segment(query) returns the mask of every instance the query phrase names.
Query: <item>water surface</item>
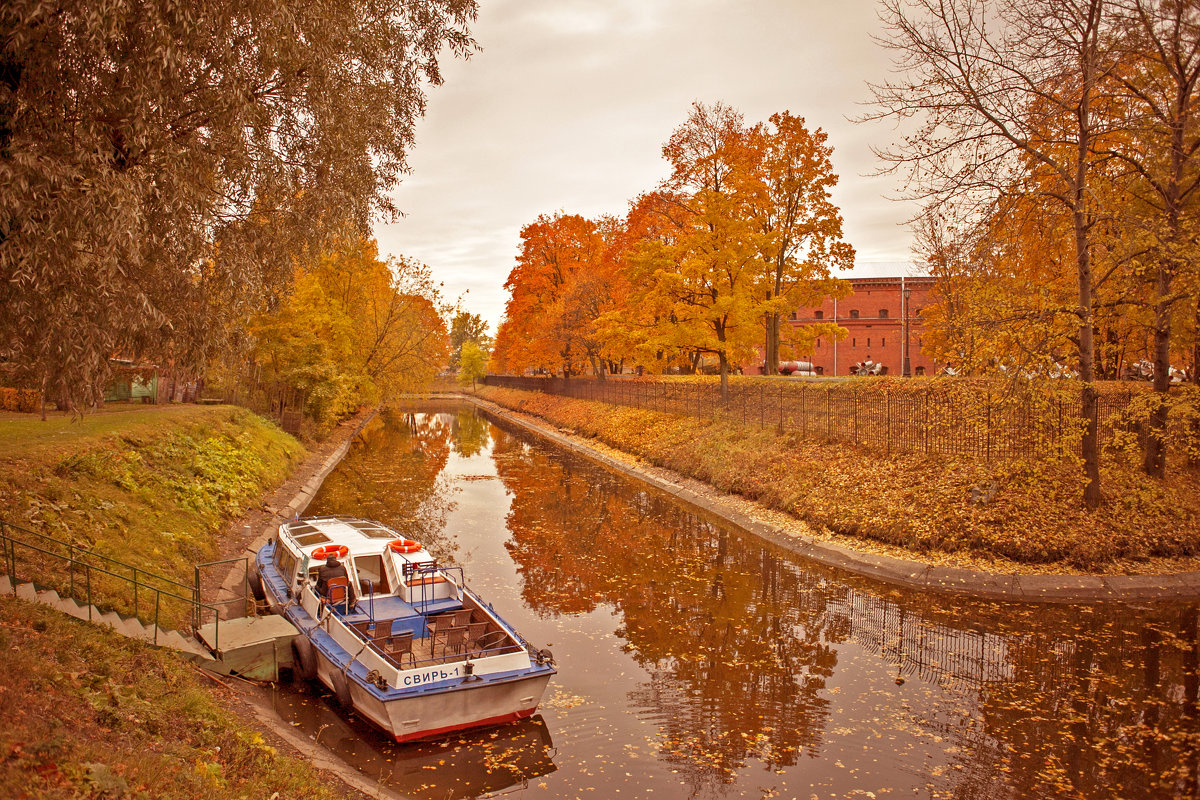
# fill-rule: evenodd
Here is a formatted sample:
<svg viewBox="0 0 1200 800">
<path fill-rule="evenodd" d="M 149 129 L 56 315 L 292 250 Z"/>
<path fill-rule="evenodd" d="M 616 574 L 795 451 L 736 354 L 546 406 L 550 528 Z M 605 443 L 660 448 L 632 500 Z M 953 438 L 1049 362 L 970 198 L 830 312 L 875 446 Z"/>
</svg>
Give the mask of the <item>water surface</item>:
<svg viewBox="0 0 1200 800">
<path fill-rule="evenodd" d="M 373 423 L 309 508 L 309 514 L 344 514 L 376 518 L 423 542 L 444 561 L 464 565 L 469 582 L 536 646 L 552 648 L 560 669 L 535 720 L 417 745 L 395 745 L 318 693 L 281 691 L 277 708 L 354 766 L 404 795 L 423 798 L 472 797 L 513 791 L 523 797 L 868 798 L 1197 797 L 1200 772 L 1197 607 L 1181 604 L 1058 606 L 965 601 L 896 589 L 812 564 L 631 480 L 491 422 L 471 408 L 389 416 Z"/>
</svg>

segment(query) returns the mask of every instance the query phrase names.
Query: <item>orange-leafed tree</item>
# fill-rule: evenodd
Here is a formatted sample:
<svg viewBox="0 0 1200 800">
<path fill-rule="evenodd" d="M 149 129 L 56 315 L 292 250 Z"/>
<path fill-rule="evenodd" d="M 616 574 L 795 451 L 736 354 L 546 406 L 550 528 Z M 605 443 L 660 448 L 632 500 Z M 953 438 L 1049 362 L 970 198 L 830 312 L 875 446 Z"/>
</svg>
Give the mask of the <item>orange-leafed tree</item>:
<svg viewBox="0 0 1200 800">
<path fill-rule="evenodd" d="M 615 266 L 608 256 L 615 223 L 609 220 L 593 221 L 577 215 L 557 214 L 540 218 L 521 229 L 522 249 L 504 287 L 509 291 L 505 318 L 497 335 L 494 366 L 504 371 L 560 371 L 566 376 L 579 373 L 588 365 L 599 378 L 606 372 L 603 342 L 596 334 L 595 321 L 613 303 L 614 288 L 620 285 Z"/>
<path fill-rule="evenodd" d="M 757 279 L 763 272 L 763 233 L 754 220 L 749 175 L 757 161 L 741 113 L 723 104 L 694 104 L 687 120 L 675 130 L 662 149 L 672 173 L 656 193 L 646 197 L 639 212 L 658 216 L 650 226 L 657 234 L 643 238 L 625 263 L 631 286 L 627 309 L 622 321 L 635 331 L 640 353 L 714 355 L 720 372 L 722 398 L 728 398 L 728 379 L 732 366 L 752 356 L 769 303 L 758 290 Z"/>
<path fill-rule="evenodd" d="M 843 239 L 842 218 L 829 193 L 838 180 L 831 163 L 832 148 L 827 145 L 827 134 L 821 130 L 809 131 L 803 119 L 786 111 L 771 115 L 768 125 L 757 125 L 748 138 L 758 161 L 742 179 L 755 207 L 754 211 L 762 231 L 763 259 L 762 291 L 768 299 L 765 321 L 765 367 L 768 374 L 775 374 L 783 349 L 788 356 L 808 353 L 819 336 L 837 336 L 840 330 L 833 324 L 781 328 L 781 315 L 800 306 L 818 305 L 827 297 L 844 297 L 851 291 L 848 283 L 833 276 L 831 271 L 853 267 L 855 249 Z"/>
</svg>

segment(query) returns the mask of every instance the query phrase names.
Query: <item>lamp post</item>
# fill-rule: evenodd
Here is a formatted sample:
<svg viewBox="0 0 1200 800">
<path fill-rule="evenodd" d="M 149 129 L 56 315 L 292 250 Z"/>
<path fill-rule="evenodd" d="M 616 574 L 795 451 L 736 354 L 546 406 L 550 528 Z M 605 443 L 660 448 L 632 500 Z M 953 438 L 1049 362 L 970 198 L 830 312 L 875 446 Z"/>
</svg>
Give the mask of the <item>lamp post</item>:
<svg viewBox="0 0 1200 800">
<path fill-rule="evenodd" d="M 903 276 L 901 282 L 903 301 L 903 325 L 904 329 L 903 344 L 903 377 L 907 378 L 911 377 L 910 359 L 909 352 L 909 303 L 911 292 L 910 288 L 906 285 Z"/>
</svg>

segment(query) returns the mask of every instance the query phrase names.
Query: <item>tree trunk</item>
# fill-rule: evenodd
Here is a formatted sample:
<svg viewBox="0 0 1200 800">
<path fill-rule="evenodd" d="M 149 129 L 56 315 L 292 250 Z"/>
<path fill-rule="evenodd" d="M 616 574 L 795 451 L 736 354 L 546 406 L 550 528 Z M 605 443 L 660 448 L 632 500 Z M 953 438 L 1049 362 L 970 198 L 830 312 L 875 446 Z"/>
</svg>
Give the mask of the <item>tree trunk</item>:
<svg viewBox="0 0 1200 800">
<path fill-rule="evenodd" d="M 766 336 L 764 356 L 764 375 L 777 375 L 779 363 L 780 316 L 777 312 L 766 315 Z"/>
<path fill-rule="evenodd" d="M 726 351 L 722 350 L 718 352 L 719 360 L 720 386 L 720 397 L 722 405 L 726 405 L 729 400 L 729 363 Z"/>
<path fill-rule="evenodd" d="M 1169 268 L 1165 265 L 1159 265 L 1153 336 L 1153 360 L 1154 366 L 1153 389 L 1156 395 L 1153 407 L 1146 424 L 1143 470 L 1148 476 L 1161 479 L 1165 474 L 1167 408 L 1166 395 L 1170 387 L 1170 355 L 1169 351 L 1171 326 L 1169 300 L 1171 277 Z"/>
<path fill-rule="evenodd" d="M 1081 412 L 1085 425 L 1080 447 L 1085 472 L 1084 507 L 1090 510 L 1098 508 L 1102 499 L 1099 468 L 1098 419 L 1098 403 L 1094 380 L 1094 341 L 1092 283 L 1090 256 L 1087 240 L 1087 228 L 1082 196 L 1082 180 L 1078 185 L 1078 201 L 1073 215 L 1075 232 L 1078 279 L 1079 347 L 1080 378 L 1083 384 L 1081 395 Z"/>
</svg>

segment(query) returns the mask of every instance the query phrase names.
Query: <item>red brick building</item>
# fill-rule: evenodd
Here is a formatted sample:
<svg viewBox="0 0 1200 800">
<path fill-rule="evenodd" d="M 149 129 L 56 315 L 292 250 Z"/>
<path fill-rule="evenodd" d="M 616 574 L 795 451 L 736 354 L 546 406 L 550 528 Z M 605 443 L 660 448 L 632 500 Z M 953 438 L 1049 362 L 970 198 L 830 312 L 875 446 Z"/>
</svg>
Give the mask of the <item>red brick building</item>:
<svg viewBox="0 0 1200 800">
<path fill-rule="evenodd" d="M 856 363 L 871 360 L 885 365 L 888 375 L 905 376 L 906 341 L 910 375 L 935 374 L 938 365 L 922 353 L 923 335 L 922 308 L 929 303 L 928 295 L 936 279 L 929 277 L 848 278 L 854 293 L 841 300 L 828 299 L 819 307 L 797 309 L 787 321 L 795 327 L 820 322 L 834 322 L 848 331 L 848 335 L 839 342 L 826 337 L 818 340 L 812 353 L 798 359 L 810 362 L 825 376 L 846 376 Z"/>
</svg>

